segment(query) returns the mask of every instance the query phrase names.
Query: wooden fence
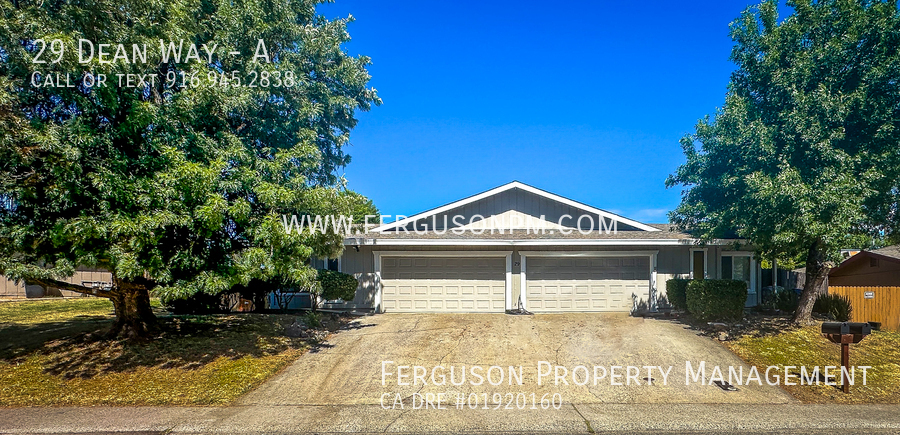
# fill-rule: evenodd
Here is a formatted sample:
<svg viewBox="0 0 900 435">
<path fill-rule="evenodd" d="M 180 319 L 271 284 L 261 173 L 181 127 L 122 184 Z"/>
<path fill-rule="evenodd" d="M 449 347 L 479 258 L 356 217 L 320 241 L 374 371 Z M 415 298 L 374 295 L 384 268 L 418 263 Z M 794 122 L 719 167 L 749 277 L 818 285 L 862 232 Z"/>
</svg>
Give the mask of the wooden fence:
<svg viewBox="0 0 900 435">
<path fill-rule="evenodd" d="M 845 296 L 849 298 L 852 306 L 852 322 L 880 322 L 884 330 L 900 331 L 900 287 L 839 286 L 830 286 L 827 292 Z"/>
</svg>

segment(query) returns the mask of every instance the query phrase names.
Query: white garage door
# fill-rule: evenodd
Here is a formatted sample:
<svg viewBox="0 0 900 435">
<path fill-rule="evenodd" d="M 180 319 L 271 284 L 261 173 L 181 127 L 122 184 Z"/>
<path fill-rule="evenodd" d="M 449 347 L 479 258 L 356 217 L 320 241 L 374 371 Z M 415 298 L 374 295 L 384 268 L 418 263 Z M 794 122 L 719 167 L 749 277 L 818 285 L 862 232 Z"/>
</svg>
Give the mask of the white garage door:
<svg viewBox="0 0 900 435">
<path fill-rule="evenodd" d="M 506 257 L 469 258 L 443 257 L 382 257 L 382 299 L 385 312 L 505 312 L 505 285 Z"/>
<path fill-rule="evenodd" d="M 527 309 L 536 312 L 572 311 L 602 311 L 629 312 L 633 305 L 632 293 L 642 299 L 647 300 L 649 295 L 649 257 L 526 257 L 526 293 Z"/>
</svg>

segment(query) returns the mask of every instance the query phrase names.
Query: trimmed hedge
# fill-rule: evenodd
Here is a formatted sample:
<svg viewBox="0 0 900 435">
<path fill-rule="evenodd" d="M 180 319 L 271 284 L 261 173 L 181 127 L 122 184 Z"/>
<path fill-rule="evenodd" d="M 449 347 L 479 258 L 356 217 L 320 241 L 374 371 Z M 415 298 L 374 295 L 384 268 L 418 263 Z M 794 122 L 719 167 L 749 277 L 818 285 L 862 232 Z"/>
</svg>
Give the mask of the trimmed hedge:
<svg viewBox="0 0 900 435">
<path fill-rule="evenodd" d="M 705 279 L 703 280 L 693 280 L 687 285 L 686 300 L 688 311 L 697 319 L 703 321 L 727 321 L 738 320 L 743 317 L 744 307 L 748 293 L 746 282 L 737 280 L 727 280 Z"/>
<path fill-rule="evenodd" d="M 669 302 L 675 309 L 687 311 L 687 287 L 691 280 L 689 279 L 684 279 L 674 278 L 666 281 L 666 296 Z"/>
<path fill-rule="evenodd" d="M 321 286 L 322 293 L 322 297 L 327 300 L 333 300 L 340 299 L 346 301 L 353 301 L 358 285 L 358 280 L 352 275 L 325 269 L 318 269 L 318 280 Z"/>
</svg>

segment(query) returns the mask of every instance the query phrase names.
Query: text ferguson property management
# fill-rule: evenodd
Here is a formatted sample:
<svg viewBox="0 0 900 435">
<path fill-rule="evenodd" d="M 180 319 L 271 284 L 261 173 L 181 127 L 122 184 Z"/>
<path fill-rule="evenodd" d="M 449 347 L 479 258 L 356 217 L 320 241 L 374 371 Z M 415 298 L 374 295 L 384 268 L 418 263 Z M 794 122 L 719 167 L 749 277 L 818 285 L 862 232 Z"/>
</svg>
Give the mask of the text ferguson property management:
<svg viewBox="0 0 900 435">
<path fill-rule="evenodd" d="M 478 365 L 440 366 L 399 365 L 392 361 L 382 361 L 381 378 L 382 385 L 411 386 L 459 386 L 464 385 L 519 386 L 526 385 L 526 381 L 538 385 L 576 385 L 580 386 L 606 384 L 615 386 L 665 384 L 681 382 L 672 375 L 673 366 L 591 366 L 579 365 L 571 367 L 553 364 L 546 361 L 537 361 L 537 375 L 532 379 L 526 378 L 524 366 L 482 366 Z M 856 383 L 857 368 L 861 377 L 861 384 L 866 386 L 868 366 L 853 366 L 849 371 L 839 366 L 769 366 L 763 370 L 754 367 L 709 365 L 704 361 L 695 362 L 685 361 L 684 385 L 696 384 L 709 385 L 717 381 L 737 385 L 837 385 L 836 379 L 845 372 L 851 386 Z"/>
</svg>

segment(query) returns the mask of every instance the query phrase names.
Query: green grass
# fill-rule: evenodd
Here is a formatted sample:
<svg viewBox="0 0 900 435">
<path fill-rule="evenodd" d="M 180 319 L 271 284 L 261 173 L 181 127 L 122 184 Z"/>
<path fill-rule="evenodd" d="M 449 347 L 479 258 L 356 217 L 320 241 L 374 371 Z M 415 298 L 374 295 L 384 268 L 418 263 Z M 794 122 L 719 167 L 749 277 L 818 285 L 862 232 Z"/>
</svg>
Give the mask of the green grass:
<svg viewBox="0 0 900 435">
<path fill-rule="evenodd" d="M 851 345 L 850 354 L 850 366 L 872 366 L 867 375 L 867 385 L 861 385 L 861 375 L 857 374 L 857 384 L 851 387 L 851 394 L 844 394 L 837 387 L 821 385 L 783 386 L 786 390 L 801 401 L 811 403 L 900 403 L 900 332 L 875 331 L 858 344 Z M 735 353 L 745 360 L 761 369 L 771 365 L 781 367 L 788 366 L 840 366 L 840 345 L 832 343 L 823 337 L 817 325 L 760 337 L 745 337 L 725 344 Z"/>
<path fill-rule="evenodd" d="M 112 302 L 105 298 L 86 297 L 82 298 L 50 298 L 46 299 L 0 302 L 0 324 L 13 324 L 26 325 L 53 322 L 64 322 L 79 318 L 111 318 L 114 314 Z M 160 301 L 154 297 L 151 301 L 151 307 L 160 308 Z"/>
<path fill-rule="evenodd" d="M 221 405 L 229 403 L 267 379 L 301 355 L 310 346 L 305 340 L 284 336 L 284 326 L 294 320 L 295 316 L 250 314 L 234 315 L 174 316 L 159 312 L 163 333 L 154 339 L 144 343 L 105 339 L 103 333 L 112 323 L 112 307 L 108 300 L 87 298 L 1 303 L 0 308 L 0 406 L 109 405 Z"/>
<path fill-rule="evenodd" d="M 74 299 L 49 299 L 6 302 L 0 303 L 0 324 L 11 324 L 26 325 L 53 322 L 62 322 L 78 318 L 101 318 L 113 316 L 113 304 L 106 298 L 76 298 Z"/>
</svg>

